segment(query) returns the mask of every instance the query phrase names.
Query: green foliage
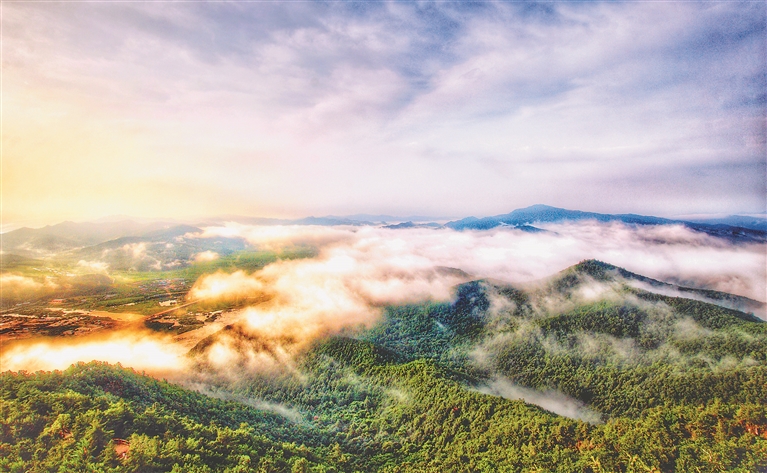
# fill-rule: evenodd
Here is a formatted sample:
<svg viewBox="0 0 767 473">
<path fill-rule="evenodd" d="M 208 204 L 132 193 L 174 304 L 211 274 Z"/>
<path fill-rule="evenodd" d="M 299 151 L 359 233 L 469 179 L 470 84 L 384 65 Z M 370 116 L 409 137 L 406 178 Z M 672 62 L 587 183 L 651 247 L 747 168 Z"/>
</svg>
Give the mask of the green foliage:
<svg viewBox="0 0 767 473">
<path fill-rule="evenodd" d="M 290 472 L 295 462 L 303 458 L 302 466 L 333 466 L 318 456 L 321 439 L 300 426 L 290 424 L 282 417 L 253 409 L 238 403 L 217 400 L 120 368 L 98 363 L 74 366 L 64 372 L 25 374 L 4 373 L 0 379 L 2 430 L 0 434 L 0 471 L 101 471 L 154 472 L 178 470 L 185 471 L 250 471 L 249 467 L 267 461 L 270 471 Z M 303 438 L 314 446 L 310 448 L 286 441 L 290 439 Z M 121 456 L 118 445 L 128 445 L 130 449 Z"/>
<path fill-rule="evenodd" d="M 551 279 L 525 289 L 478 281 L 457 287 L 454 302 L 385 307 L 380 323 L 353 338 L 337 336 L 321 340 L 293 359 L 289 370 L 264 373 L 244 373 L 236 382 L 205 371 L 196 386 L 208 396 L 116 366 L 97 363 L 75 365 L 64 372 L 0 374 L 0 471 L 189 472 L 533 472 L 767 472 L 767 326 L 744 313 L 693 300 L 659 295 L 630 287 L 626 278 L 642 278 L 597 261 L 585 261 Z M 498 377 L 546 397 L 552 390 L 601 413 L 603 423 L 588 423 L 554 414 L 522 400 L 480 393 L 481 388 Z M 254 270 L 278 255 L 234 253 L 193 270 Z M 195 326 L 195 319 L 181 317 L 182 326 Z"/>
<path fill-rule="evenodd" d="M 437 360 L 454 367 L 464 364 L 465 358 L 460 349 L 468 343 L 466 333 L 461 331 L 472 323 L 463 321 L 451 305 L 432 303 L 420 305 L 410 305 L 386 308 L 383 319 L 380 323 L 362 335 L 361 338 L 383 347 L 407 359 L 428 358 Z M 449 325 L 455 321 L 457 325 Z"/>
<path fill-rule="evenodd" d="M 568 313 L 545 319 L 540 324 L 542 329 L 546 332 L 555 332 L 560 338 L 578 331 L 602 333 L 618 337 L 630 337 L 635 338 L 639 336 L 641 324 L 646 315 L 642 310 L 634 306 L 606 301 L 601 301 L 597 303 L 583 305 Z"/>
<path fill-rule="evenodd" d="M 710 329 L 718 329 L 728 327 L 745 325 L 745 323 L 762 322 L 752 315 L 738 311 L 699 301 L 680 297 L 670 297 L 643 291 L 635 290 L 634 293 L 641 299 L 652 302 L 661 302 L 666 304 L 671 307 L 674 312 L 687 315 L 703 326 Z"/>
</svg>

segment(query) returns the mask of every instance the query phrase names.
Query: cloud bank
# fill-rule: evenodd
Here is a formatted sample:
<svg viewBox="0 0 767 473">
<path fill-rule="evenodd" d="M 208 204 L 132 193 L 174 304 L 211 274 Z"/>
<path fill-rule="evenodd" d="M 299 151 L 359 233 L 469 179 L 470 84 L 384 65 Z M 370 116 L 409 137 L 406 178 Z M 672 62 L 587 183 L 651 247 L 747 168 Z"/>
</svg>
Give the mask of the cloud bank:
<svg viewBox="0 0 767 473">
<path fill-rule="evenodd" d="M 343 286 L 364 299 L 378 304 L 432 297 L 443 300 L 450 293 L 445 288 L 455 283 L 456 275 L 444 268 L 456 268 L 479 278 L 494 278 L 513 283 L 523 283 L 543 278 L 585 259 L 597 259 L 655 279 L 685 284 L 694 287 L 728 292 L 764 301 L 767 294 L 767 250 L 764 244 L 735 244 L 680 226 L 632 226 L 618 223 L 586 222 L 540 225 L 547 233 L 531 233 L 500 228 L 489 231 L 454 231 L 446 229 L 389 229 L 369 227 L 264 227 L 241 225 L 207 228 L 199 237 L 220 235 L 241 236 L 257 247 L 277 248 L 299 244 L 315 244 L 319 249 L 318 256 L 313 259 L 277 262 L 265 268 L 256 278 L 303 278 L 315 288 L 332 281 L 341 281 Z M 292 279 L 286 288 L 299 281 Z M 233 279 L 246 277 L 235 273 Z"/>
<path fill-rule="evenodd" d="M 318 337 L 374 324 L 383 305 L 450 300 L 455 285 L 473 278 L 489 278 L 519 284 L 529 283 L 551 275 L 584 259 L 598 259 L 656 279 L 678 282 L 694 287 L 726 291 L 760 300 L 765 300 L 765 249 L 763 244 L 735 245 L 680 226 L 630 226 L 620 223 L 579 222 L 546 225 L 547 232 L 533 234 L 517 230 L 499 229 L 483 232 L 423 229 L 394 230 L 374 227 L 264 227 L 241 225 L 206 228 L 199 238 L 227 235 L 243 237 L 257 247 L 274 249 L 312 242 L 318 246 L 317 257 L 276 262 L 253 274 L 238 271 L 230 274 L 218 273 L 201 277 L 190 291 L 190 297 L 196 299 L 255 298 L 259 302 L 243 311 L 236 331 L 226 333 L 206 347 L 210 363 L 221 366 L 229 365 L 248 349 L 242 338 L 254 337 L 278 359 L 285 359 Z M 611 290 L 595 284 L 583 288 L 585 300 L 595 300 Z M 246 362 L 250 367 L 265 362 L 260 358 Z"/>
<path fill-rule="evenodd" d="M 210 395 L 234 400 L 225 387 L 246 377 L 281 373 L 303 377 L 294 359 L 316 340 L 331 334 L 349 334 L 376 323 L 385 305 L 451 300 L 455 284 L 482 277 L 535 287 L 538 281 L 584 259 L 599 259 L 657 279 L 684 282 L 691 286 L 730 291 L 764 301 L 766 267 L 765 244 L 736 245 L 678 226 L 634 227 L 619 223 L 582 222 L 546 225 L 546 232 L 533 234 L 511 229 L 459 232 L 447 229 L 391 229 L 371 227 L 264 227 L 234 224 L 205 228 L 202 233 L 185 235 L 186 239 L 204 239 L 222 236 L 243 237 L 255 247 L 276 250 L 312 244 L 317 254 L 304 259 L 279 260 L 255 272 L 214 273 L 201 276 L 189 292 L 188 299 L 205 301 L 238 300 L 247 306 L 229 317 L 220 330 L 190 339 L 187 332 L 184 342 L 140 328 L 126 329 L 112 334 L 42 341 L 20 341 L 4 348 L 0 360 L 3 370 L 64 369 L 75 362 L 96 360 L 118 363 L 158 376 L 179 381 Z M 572 351 L 579 356 L 606 357 L 622 363 L 650 362 L 657 359 L 677 360 L 681 370 L 689 362 L 705 363 L 713 370 L 754 362 L 751 358 L 686 359 L 669 342 L 645 353 L 633 340 L 600 334 L 577 333 L 573 344 L 566 346 L 527 320 L 513 330 L 489 337 L 471 351 L 470 360 L 493 373 L 499 346 L 515 341 L 537 339 L 548 352 Z M 579 303 L 622 297 L 645 308 L 651 319 L 647 329 L 659 332 L 661 340 L 698 338 L 710 333 L 691 319 L 668 322 L 669 309 L 665 304 L 645 302 L 618 292 L 618 288 L 586 277 L 569 298 L 532 299 L 534 310 L 553 316 Z M 482 393 L 532 403 L 557 414 L 591 423 L 601 423 L 601 415 L 581 402 L 558 391 L 539 391 L 519 386 L 496 372 L 493 378 L 474 388 Z M 298 423 L 302 413 L 281 405 L 237 398 L 258 408 L 276 412 Z M 44 290 L 43 284 L 21 276 L 3 275 L 2 283 L 29 291 Z M 491 294 L 490 313 L 500 320 L 505 312 L 516 309 L 508 299 Z M 82 262 L 80 266 L 103 270 L 98 264 Z M 686 296 L 665 288 L 670 295 Z M 225 386 L 216 392 L 212 386 Z"/>
<path fill-rule="evenodd" d="M 303 259 L 279 260 L 254 273 L 241 272 L 205 274 L 196 281 L 189 294 L 190 300 L 239 300 L 247 306 L 234 316 L 228 328 L 201 341 L 193 351 L 199 361 L 222 371 L 247 369 L 264 370 L 290 367 L 293 356 L 318 338 L 332 334 L 349 333 L 376 323 L 384 305 L 451 300 L 454 286 L 471 279 L 488 278 L 519 284 L 533 283 L 585 259 L 598 259 L 659 280 L 683 282 L 689 286 L 730 292 L 764 301 L 767 264 L 764 244 L 735 245 L 679 226 L 633 226 L 585 221 L 577 223 L 545 225 L 547 232 L 534 234 L 510 229 L 459 232 L 447 229 L 389 229 L 373 227 L 268 227 L 233 225 L 206 228 L 203 232 L 184 237 L 206 239 L 224 234 L 243 237 L 257 247 L 277 249 L 313 243 L 317 255 Z M 188 361 L 171 341 L 143 331 L 122 339 L 57 341 L 55 345 L 19 344 L 19 351 L 7 350 L 3 353 L 3 368 L 59 368 L 74 361 L 89 361 L 90 357 L 137 367 L 151 367 L 154 359 L 164 369 L 189 369 Z M 577 296 L 592 301 L 610 294 L 611 289 L 594 284 L 584 286 Z M 16 276 L 5 276 L 7 284 L 19 284 L 31 290 L 41 285 Z"/>
<path fill-rule="evenodd" d="M 189 365 L 185 357 L 185 350 L 170 339 L 145 330 L 123 330 L 107 335 L 88 336 L 71 339 L 59 339 L 43 341 L 28 341 L 18 342 L 3 348 L 1 360 L 2 370 L 62 370 L 77 362 L 104 361 L 115 364 L 119 363 L 138 370 L 144 370 L 155 376 L 172 375 L 177 376 L 185 371 Z"/>
</svg>

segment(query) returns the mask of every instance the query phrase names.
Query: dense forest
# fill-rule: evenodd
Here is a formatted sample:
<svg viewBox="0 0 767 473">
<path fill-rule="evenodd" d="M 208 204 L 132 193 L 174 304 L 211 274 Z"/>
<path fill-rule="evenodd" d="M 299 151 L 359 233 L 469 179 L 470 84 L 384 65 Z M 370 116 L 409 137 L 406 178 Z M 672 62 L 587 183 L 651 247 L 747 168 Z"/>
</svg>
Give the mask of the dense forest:
<svg viewBox="0 0 767 473">
<path fill-rule="evenodd" d="M 587 260 L 544 281 L 518 287 L 481 280 L 457 286 L 452 302 L 385 307 L 381 320 L 373 327 L 317 340 L 293 360 L 289 370 L 243 373 L 237 380 L 201 369 L 182 380 L 160 381 L 124 367 L 95 362 L 78 364 L 62 372 L 4 372 L 0 381 L 0 472 L 101 472 L 526 472 L 752 472 L 767 471 L 767 325 L 752 315 L 712 303 L 733 298 L 725 294 L 685 289 L 684 299 L 649 291 L 641 277 L 601 262 Z M 203 357 L 208 345 L 199 344 L 188 357 Z"/>
</svg>

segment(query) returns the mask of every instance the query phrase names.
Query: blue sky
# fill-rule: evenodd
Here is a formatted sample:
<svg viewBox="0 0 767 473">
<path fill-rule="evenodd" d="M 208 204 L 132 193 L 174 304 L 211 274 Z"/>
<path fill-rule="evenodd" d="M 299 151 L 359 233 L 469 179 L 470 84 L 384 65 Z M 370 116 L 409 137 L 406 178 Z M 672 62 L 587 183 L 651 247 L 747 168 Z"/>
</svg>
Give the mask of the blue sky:
<svg viewBox="0 0 767 473">
<path fill-rule="evenodd" d="M 196 3 L 140 2 L 48 3 L 3 1 L 3 224 L 46 223 L 116 214 L 174 217 L 231 214 L 290 217 L 361 212 L 453 216 L 498 214 L 536 203 L 603 212 L 633 212 L 668 216 L 695 213 L 752 213 L 765 211 L 767 172 L 765 138 L 766 79 L 764 2 L 250 2 Z"/>
</svg>

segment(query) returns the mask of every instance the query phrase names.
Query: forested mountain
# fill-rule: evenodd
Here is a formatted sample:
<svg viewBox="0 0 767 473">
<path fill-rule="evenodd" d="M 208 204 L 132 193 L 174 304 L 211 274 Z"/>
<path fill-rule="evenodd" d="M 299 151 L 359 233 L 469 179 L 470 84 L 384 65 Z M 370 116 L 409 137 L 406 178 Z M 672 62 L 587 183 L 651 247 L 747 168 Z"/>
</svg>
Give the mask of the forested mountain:
<svg viewBox="0 0 767 473">
<path fill-rule="evenodd" d="M 767 325 L 751 314 L 730 308 L 735 304 L 759 303 L 723 293 L 674 287 L 599 261 L 588 260 L 543 280 L 519 286 L 483 279 L 456 286 L 453 301 L 384 307 L 379 322 L 370 327 L 316 340 L 279 369 L 248 371 L 246 362 L 234 370 L 239 376 L 221 375 L 204 362 L 217 337 L 202 341 L 187 355 L 198 367 L 168 384 L 118 366 L 95 363 L 77 365 L 63 372 L 3 373 L 0 385 L 3 428 L 0 434 L 0 471 L 48 471 L 205 472 L 209 471 L 466 472 L 532 471 L 591 472 L 767 472 Z M 241 356 L 270 347 L 235 322 L 218 334 L 236 341 Z"/>
</svg>

